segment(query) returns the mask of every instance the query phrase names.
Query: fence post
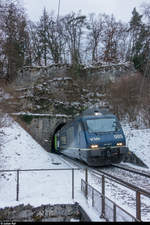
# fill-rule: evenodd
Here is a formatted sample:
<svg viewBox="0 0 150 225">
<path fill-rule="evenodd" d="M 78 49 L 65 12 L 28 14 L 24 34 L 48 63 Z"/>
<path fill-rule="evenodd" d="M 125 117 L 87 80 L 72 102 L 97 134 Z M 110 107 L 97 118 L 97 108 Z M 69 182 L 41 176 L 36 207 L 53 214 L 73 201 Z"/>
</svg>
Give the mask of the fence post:
<svg viewBox="0 0 150 225">
<path fill-rule="evenodd" d="M 92 207 L 94 207 L 94 189 L 92 187 Z"/>
<path fill-rule="evenodd" d="M 87 199 L 88 195 L 88 169 L 86 167 L 85 172 L 85 183 L 86 181 L 85 190 L 85 195 Z"/>
<path fill-rule="evenodd" d="M 72 199 L 74 199 L 74 169 L 72 169 Z"/>
<path fill-rule="evenodd" d="M 17 170 L 17 182 L 16 193 L 17 191 L 16 196 L 16 201 L 19 201 L 19 170 Z"/>
<path fill-rule="evenodd" d="M 101 216 L 99 217 L 104 218 L 105 216 L 105 178 L 103 174 L 102 176 L 102 203 L 101 201 L 102 206 L 101 204 L 102 209 Z"/>
<path fill-rule="evenodd" d="M 136 191 L 136 217 L 140 222 L 141 220 L 141 205 L 140 192 L 138 191 Z"/>
<path fill-rule="evenodd" d="M 116 222 L 116 204 L 114 202 L 113 207 L 113 222 Z"/>
</svg>

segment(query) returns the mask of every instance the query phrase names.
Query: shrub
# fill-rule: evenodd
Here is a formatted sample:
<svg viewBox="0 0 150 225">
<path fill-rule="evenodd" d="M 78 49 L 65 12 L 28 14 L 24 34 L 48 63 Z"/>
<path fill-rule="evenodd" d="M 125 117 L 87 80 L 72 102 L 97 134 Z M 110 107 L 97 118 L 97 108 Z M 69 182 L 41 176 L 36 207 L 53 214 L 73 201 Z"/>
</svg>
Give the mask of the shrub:
<svg viewBox="0 0 150 225">
<path fill-rule="evenodd" d="M 112 84 L 107 92 L 107 100 L 112 107 L 114 113 L 118 116 L 120 120 L 127 118 L 129 122 L 136 121 L 138 116 L 144 117 L 142 119 L 146 126 L 150 125 L 150 114 L 149 116 L 150 110 L 149 104 L 150 96 L 150 90 L 149 92 L 150 87 L 150 83 L 146 77 L 145 79 L 142 75 L 138 74 L 135 74 L 131 76 L 126 76 L 122 78 L 115 83 Z"/>
</svg>

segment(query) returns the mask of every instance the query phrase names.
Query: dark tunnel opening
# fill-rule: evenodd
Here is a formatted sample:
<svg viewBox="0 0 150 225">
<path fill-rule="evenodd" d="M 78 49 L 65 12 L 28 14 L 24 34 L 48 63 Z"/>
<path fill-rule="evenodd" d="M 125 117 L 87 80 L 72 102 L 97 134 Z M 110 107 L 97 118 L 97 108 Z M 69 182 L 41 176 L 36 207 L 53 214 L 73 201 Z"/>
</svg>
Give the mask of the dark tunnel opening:
<svg viewBox="0 0 150 225">
<path fill-rule="evenodd" d="M 55 143 L 54 139 L 55 135 L 59 129 L 60 130 L 66 123 L 62 123 L 58 125 L 55 130 L 52 137 L 51 150 L 52 153 L 57 153 L 55 149 Z"/>
</svg>

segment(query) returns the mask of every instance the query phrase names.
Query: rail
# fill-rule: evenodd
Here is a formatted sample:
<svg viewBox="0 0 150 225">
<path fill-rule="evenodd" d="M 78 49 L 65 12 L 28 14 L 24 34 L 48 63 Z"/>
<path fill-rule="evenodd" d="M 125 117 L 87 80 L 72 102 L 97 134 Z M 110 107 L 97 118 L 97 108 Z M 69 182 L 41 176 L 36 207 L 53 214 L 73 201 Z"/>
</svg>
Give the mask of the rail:
<svg viewBox="0 0 150 225">
<path fill-rule="evenodd" d="M 115 182 L 124 186 L 131 189 L 132 190 L 133 190 L 142 194 L 149 198 L 150 198 L 150 192 L 143 190 L 143 189 L 132 184 L 127 182 L 128 181 L 125 181 L 119 178 L 107 173 L 103 171 L 97 170 L 99 171 L 94 170 L 96 171 L 93 170 L 96 175 L 96 173 L 101 176 L 106 175 L 104 176 L 108 178 L 107 179 L 115 181 Z"/>
<path fill-rule="evenodd" d="M 126 171 L 133 172 L 134 173 L 145 177 L 150 178 L 150 173 L 146 173 L 145 171 L 138 171 L 140 170 L 137 171 L 136 169 L 124 166 L 120 165 L 115 165 L 113 164 L 112 166 Z"/>
</svg>

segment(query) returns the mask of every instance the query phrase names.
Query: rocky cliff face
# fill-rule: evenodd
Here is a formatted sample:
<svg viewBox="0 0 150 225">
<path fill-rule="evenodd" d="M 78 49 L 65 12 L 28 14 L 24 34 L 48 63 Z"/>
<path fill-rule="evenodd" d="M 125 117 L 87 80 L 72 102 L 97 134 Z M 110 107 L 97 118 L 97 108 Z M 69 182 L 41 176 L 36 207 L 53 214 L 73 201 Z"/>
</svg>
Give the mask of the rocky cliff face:
<svg viewBox="0 0 150 225">
<path fill-rule="evenodd" d="M 25 67 L 20 71 L 16 80 L 13 84 L 15 88 L 15 95 L 17 100 L 14 100 L 14 109 L 16 106 L 16 111 L 22 111 L 36 113 L 53 113 L 74 114 L 79 113 L 86 108 L 96 103 L 100 105 L 105 101 L 105 97 L 106 89 L 108 89 L 110 83 L 115 82 L 115 80 L 122 76 L 124 76 L 134 72 L 134 68 L 130 65 L 124 64 L 120 65 L 102 66 L 93 66 L 86 68 L 82 66 L 79 70 L 75 70 L 68 65 L 53 65 L 46 67 Z"/>
<path fill-rule="evenodd" d="M 69 114 L 75 114 L 82 111 L 82 110 L 91 105 L 101 101 L 104 97 L 104 89 L 103 85 L 99 79 L 92 78 L 88 79 L 78 78 L 74 79 L 73 77 L 58 77 L 52 78 L 41 76 L 36 81 L 33 87 L 16 89 L 18 101 L 17 100 L 18 107 L 16 107 L 22 111 L 28 111 L 34 113 L 51 113 L 58 114 L 56 113 Z"/>
<path fill-rule="evenodd" d="M 70 76 L 70 74 L 76 74 L 77 76 L 80 75 L 88 77 L 95 76 L 95 75 L 102 78 L 101 79 L 105 82 L 112 80 L 110 81 L 116 81 L 114 80 L 119 78 L 117 77 L 123 76 L 128 73 L 130 72 L 134 72 L 135 70 L 132 64 L 130 63 L 124 63 L 122 64 L 103 65 L 99 64 L 88 66 L 88 67 L 81 65 L 77 68 L 73 68 L 71 65 L 65 64 L 53 64 L 49 66 L 23 67 L 19 72 L 18 70 L 18 75 L 16 80 L 15 81 L 16 84 L 20 86 L 29 87 L 33 86 L 37 79 L 42 76 L 47 77 L 51 77 L 51 78 L 59 76 Z"/>
</svg>

